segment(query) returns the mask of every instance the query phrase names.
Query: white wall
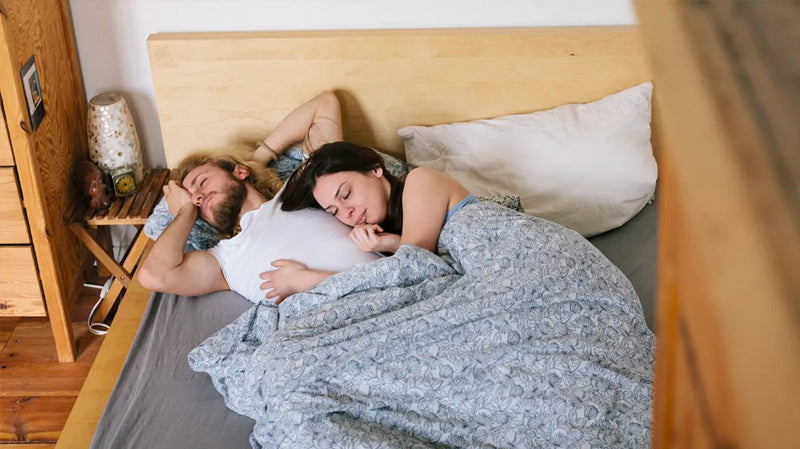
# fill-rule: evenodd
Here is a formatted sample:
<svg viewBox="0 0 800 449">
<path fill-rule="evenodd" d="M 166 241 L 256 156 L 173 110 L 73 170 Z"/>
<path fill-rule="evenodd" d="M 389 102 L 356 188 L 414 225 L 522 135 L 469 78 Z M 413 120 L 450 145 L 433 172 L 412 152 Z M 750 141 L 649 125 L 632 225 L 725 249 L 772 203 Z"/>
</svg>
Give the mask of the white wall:
<svg viewBox="0 0 800 449">
<path fill-rule="evenodd" d="M 150 33 L 182 31 L 238 31 L 261 30 L 426 28 L 634 24 L 636 19 L 630 0 L 212 0 L 69 0 L 87 98 L 108 91 L 120 92 L 126 97 L 137 126 L 147 167 L 164 167 L 165 163 L 146 46 L 146 38 Z"/>
</svg>

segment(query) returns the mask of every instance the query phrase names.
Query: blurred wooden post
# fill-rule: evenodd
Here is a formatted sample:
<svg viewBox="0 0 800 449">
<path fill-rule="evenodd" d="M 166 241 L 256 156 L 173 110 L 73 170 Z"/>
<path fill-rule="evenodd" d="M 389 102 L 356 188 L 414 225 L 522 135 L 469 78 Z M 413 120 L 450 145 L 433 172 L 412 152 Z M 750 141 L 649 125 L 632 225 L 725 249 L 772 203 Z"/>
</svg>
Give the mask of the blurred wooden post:
<svg viewBox="0 0 800 449">
<path fill-rule="evenodd" d="M 659 180 L 662 189 L 659 255 L 658 339 L 654 434 L 654 448 L 794 448 L 800 440 L 800 297 L 800 147 L 800 84 L 800 52 L 800 8 L 797 1 L 710 1 L 636 0 L 635 5 L 654 77 L 663 124 Z"/>
</svg>

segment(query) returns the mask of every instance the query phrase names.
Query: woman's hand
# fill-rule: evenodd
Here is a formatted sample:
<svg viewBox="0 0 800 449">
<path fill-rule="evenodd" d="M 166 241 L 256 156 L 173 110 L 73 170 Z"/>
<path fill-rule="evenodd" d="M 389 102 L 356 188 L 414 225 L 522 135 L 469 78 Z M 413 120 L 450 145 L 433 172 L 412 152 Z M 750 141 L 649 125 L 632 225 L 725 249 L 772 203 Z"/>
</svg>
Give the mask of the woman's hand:
<svg viewBox="0 0 800 449">
<path fill-rule="evenodd" d="M 349 236 L 361 251 L 366 252 L 395 252 L 399 246 L 400 236 L 396 234 L 387 233 L 383 233 L 383 229 L 379 225 L 369 224 L 362 224 L 354 227 Z"/>
<path fill-rule="evenodd" d="M 191 194 L 184 188 L 174 180 L 170 180 L 163 188 L 164 195 L 168 210 L 173 216 L 177 216 L 180 211 L 184 209 L 189 210 L 196 207 L 192 202 Z"/>
<path fill-rule="evenodd" d="M 281 259 L 273 262 L 270 264 L 278 269 L 263 272 L 259 276 L 264 282 L 260 284 L 260 288 L 266 291 L 265 297 L 270 300 L 274 300 L 276 304 L 280 304 L 285 298 L 295 293 L 306 291 L 334 273 L 318 271 L 310 269 L 305 265 L 297 261 Z"/>
</svg>

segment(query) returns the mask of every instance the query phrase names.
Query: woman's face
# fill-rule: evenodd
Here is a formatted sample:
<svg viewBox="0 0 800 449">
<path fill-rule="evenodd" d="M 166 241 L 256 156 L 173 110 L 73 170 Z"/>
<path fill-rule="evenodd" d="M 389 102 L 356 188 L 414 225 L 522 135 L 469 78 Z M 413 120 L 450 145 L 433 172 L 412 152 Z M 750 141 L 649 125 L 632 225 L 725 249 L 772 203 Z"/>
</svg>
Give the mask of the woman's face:
<svg viewBox="0 0 800 449">
<path fill-rule="evenodd" d="M 317 180 L 312 195 L 325 211 L 332 214 L 340 221 L 352 227 L 362 223 L 379 224 L 386 218 L 388 201 L 390 194 L 390 186 L 383 174 L 381 167 L 368 172 L 346 171 L 320 176 Z"/>
</svg>

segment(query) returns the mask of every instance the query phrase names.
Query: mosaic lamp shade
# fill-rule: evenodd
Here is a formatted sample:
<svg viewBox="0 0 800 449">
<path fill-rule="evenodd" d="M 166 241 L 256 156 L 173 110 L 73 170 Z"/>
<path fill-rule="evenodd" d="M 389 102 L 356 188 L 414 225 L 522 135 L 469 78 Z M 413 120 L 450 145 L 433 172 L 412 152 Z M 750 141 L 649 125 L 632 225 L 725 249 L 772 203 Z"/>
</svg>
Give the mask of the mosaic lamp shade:
<svg viewBox="0 0 800 449">
<path fill-rule="evenodd" d="M 90 159 L 97 164 L 104 173 L 108 174 L 120 169 L 127 168 L 133 172 L 137 184 L 143 182 L 144 173 L 140 143 L 132 116 L 125 100 L 121 95 L 114 93 L 99 94 L 92 98 L 89 103 L 87 123 Z"/>
</svg>

